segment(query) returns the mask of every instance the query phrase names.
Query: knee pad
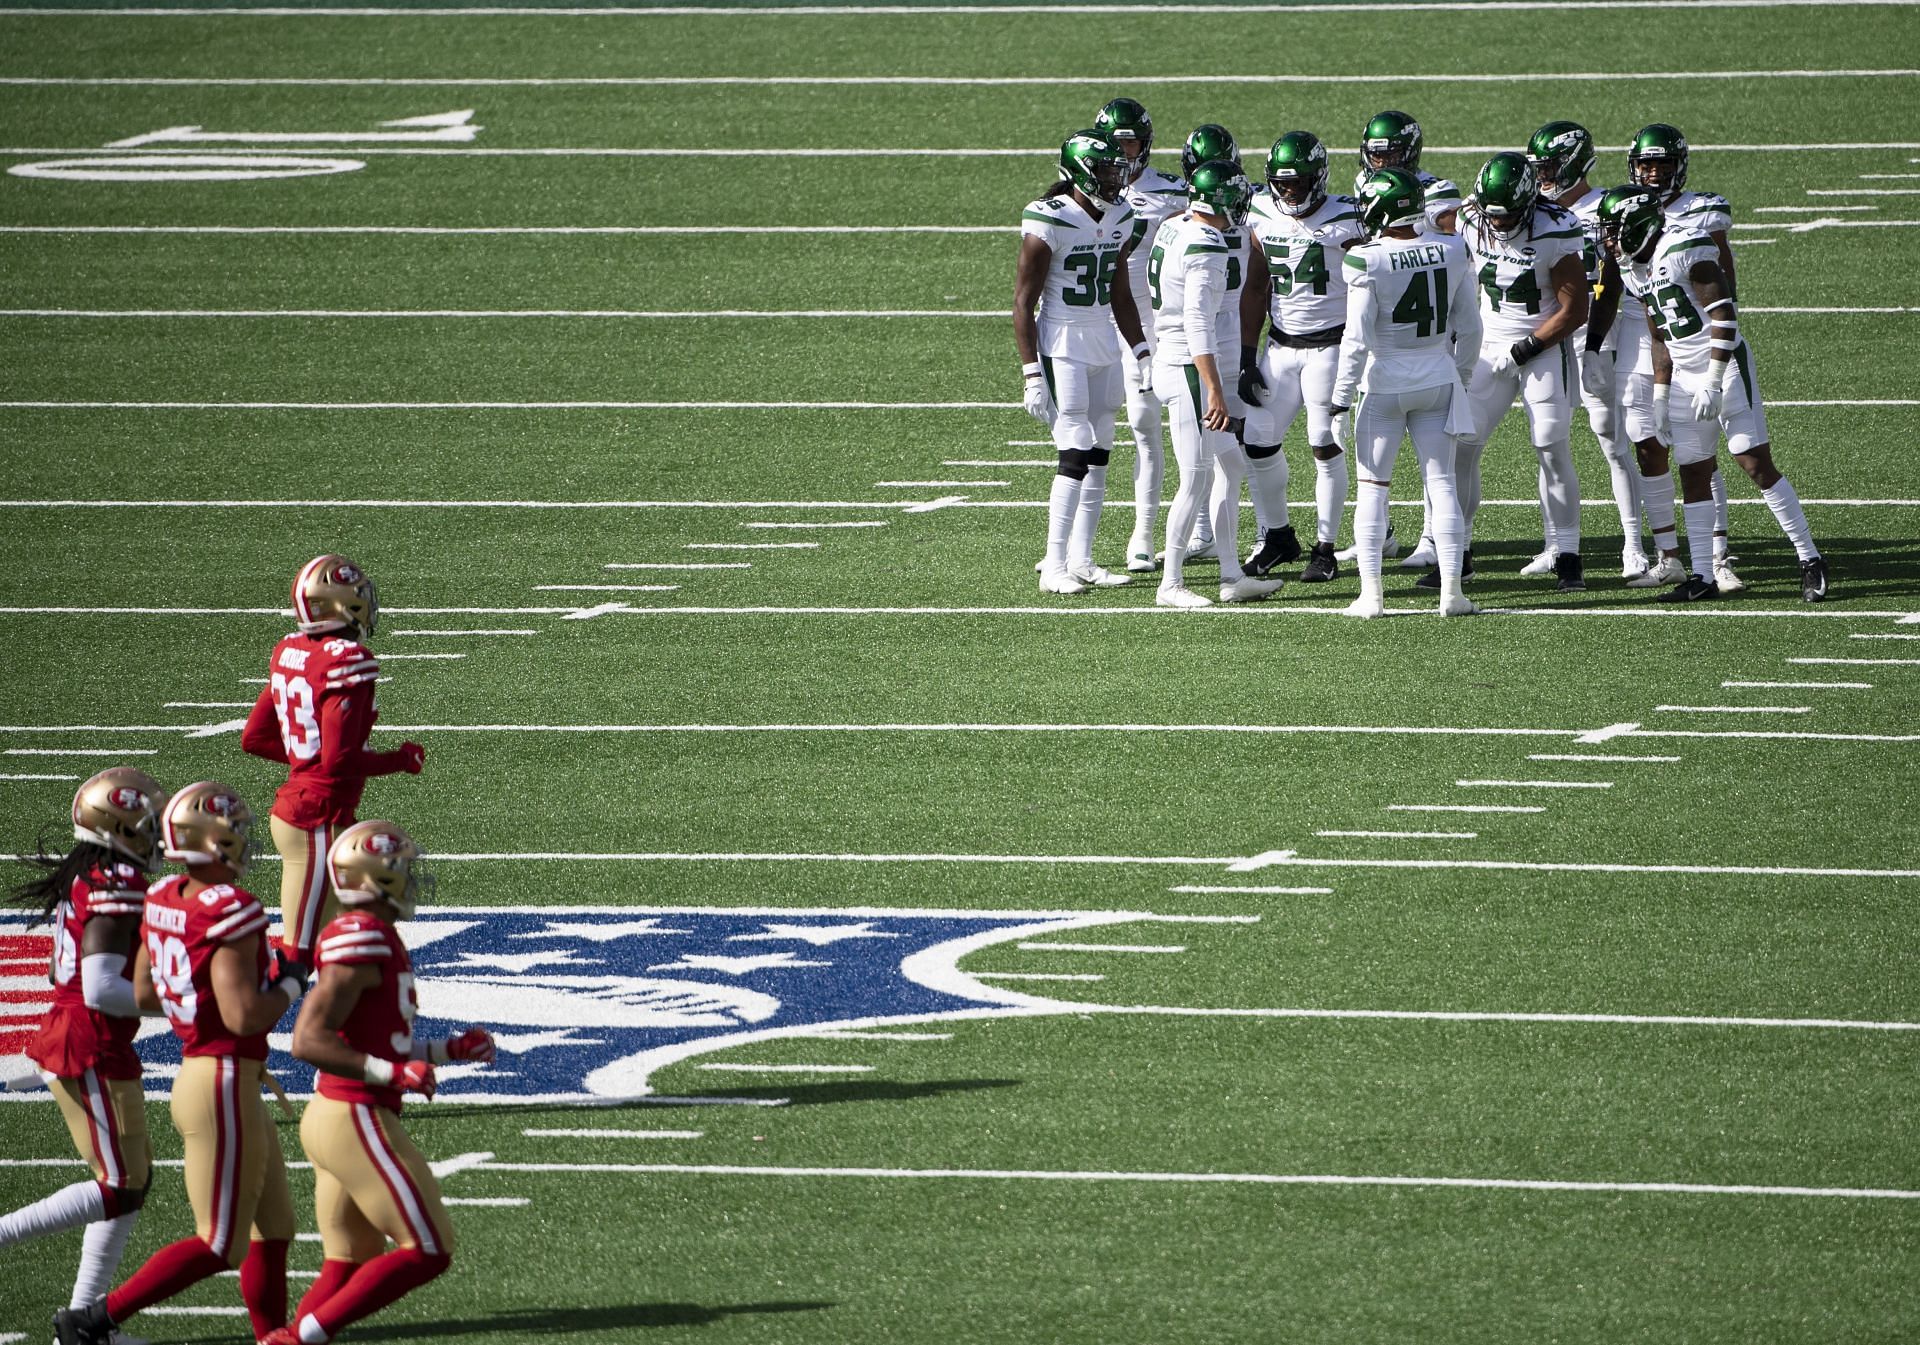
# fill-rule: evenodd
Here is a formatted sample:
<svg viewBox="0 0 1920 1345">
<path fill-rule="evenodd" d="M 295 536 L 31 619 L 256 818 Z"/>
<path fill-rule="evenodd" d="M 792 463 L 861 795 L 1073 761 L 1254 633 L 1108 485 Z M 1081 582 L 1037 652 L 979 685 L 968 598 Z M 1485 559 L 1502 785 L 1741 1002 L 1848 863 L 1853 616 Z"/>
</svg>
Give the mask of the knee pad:
<svg viewBox="0 0 1920 1345">
<path fill-rule="evenodd" d="M 1273 457 L 1281 451 L 1282 444 L 1260 445 L 1248 442 L 1243 445 L 1247 458 L 1254 461 L 1262 460 Z"/>
<path fill-rule="evenodd" d="M 1084 479 L 1092 462 L 1092 450 L 1062 449 L 1058 453 L 1057 474 L 1078 481 Z"/>
<path fill-rule="evenodd" d="M 111 1219 L 137 1211 L 143 1207 L 149 1187 L 116 1187 L 101 1183 L 99 1185 L 103 1198 L 104 1218 Z"/>
<path fill-rule="evenodd" d="M 1110 448 L 1097 446 L 1093 449 L 1084 451 L 1088 466 L 1103 468 L 1110 466 L 1111 454 Z"/>
<path fill-rule="evenodd" d="M 1572 420 L 1570 407 L 1563 402 L 1557 400 L 1545 402 L 1528 402 L 1526 406 L 1533 444 L 1538 449 L 1550 449 L 1569 440 Z"/>
</svg>

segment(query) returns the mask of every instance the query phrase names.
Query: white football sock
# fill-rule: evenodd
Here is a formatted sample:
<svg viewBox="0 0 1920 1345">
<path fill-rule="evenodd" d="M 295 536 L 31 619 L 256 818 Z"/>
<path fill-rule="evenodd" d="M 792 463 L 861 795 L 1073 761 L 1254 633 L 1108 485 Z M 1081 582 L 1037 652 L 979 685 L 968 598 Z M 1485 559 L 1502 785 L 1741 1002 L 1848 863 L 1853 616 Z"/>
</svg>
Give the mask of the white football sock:
<svg viewBox="0 0 1920 1345">
<path fill-rule="evenodd" d="M 1164 454 L 1161 404 L 1157 398 L 1130 392 L 1128 398 L 1128 419 L 1135 445 L 1133 472 L 1135 519 L 1132 538 L 1146 543 L 1143 549 L 1151 550 L 1161 501 L 1164 470 Z"/>
<path fill-rule="evenodd" d="M 1463 563 L 1465 523 L 1459 508 L 1456 483 L 1451 473 L 1440 461 L 1429 459 L 1421 464 L 1431 506 L 1437 564 L 1441 578 L 1443 599 L 1458 594 Z"/>
<path fill-rule="evenodd" d="M 1678 550 L 1678 539 L 1675 518 L 1675 506 L 1671 478 L 1664 472 L 1656 475 L 1640 474 L 1641 496 L 1648 526 L 1655 548 L 1663 554 Z"/>
<path fill-rule="evenodd" d="M 1537 473 L 1537 494 L 1541 511 L 1543 544 L 1542 551 L 1553 552 L 1558 550 L 1551 503 L 1549 497 L 1548 480 L 1545 468 L 1541 467 Z"/>
<path fill-rule="evenodd" d="M 84 1233 L 82 1254 L 70 1304 L 71 1308 L 83 1308 L 104 1296 L 112 1284 L 140 1211 L 136 1209 L 110 1219 L 89 1224 Z"/>
<path fill-rule="evenodd" d="M 1465 545 L 1470 547 L 1474 523 L 1481 500 L 1481 460 L 1485 444 L 1473 445 L 1462 441 L 1457 444 L 1454 476 L 1459 504 L 1465 526 Z"/>
<path fill-rule="evenodd" d="M 1257 526 L 1263 539 L 1265 531 L 1289 527 L 1290 518 L 1287 494 L 1290 478 L 1287 460 L 1284 453 L 1277 448 L 1269 456 L 1258 458 L 1248 457 L 1250 493 L 1254 502 Z"/>
<path fill-rule="evenodd" d="M 297 1330 L 298 1336 L 303 1345 L 325 1345 L 331 1339 L 313 1314 L 309 1313 L 300 1318 Z"/>
<path fill-rule="evenodd" d="M 1245 576 L 1237 553 L 1237 527 L 1241 484 L 1248 471 L 1248 462 L 1241 446 L 1235 444 L 1219 449 L 1215 456 L 1211 498 L 1212 534 L 1216 543 L 1220 580 L 1224 586 Z"/>
<path fill-rule="evenodd" d="M 1081 485 L 1079 480 L 1056 473 L 1052 481 L 1049 506 L 1049 527 L 1045 566 L 1048 573 L 1063 572 L 1067 566 L 1068 547 L 1074 522 Z"/>
<path fill-rule="evenodd" d="M 1330 460 L 1315 456 L 1316 541 L 1331 545 L 1337 539 L 1349 483 L 1347 453 L 1337 452 Z"/>
<path fill-rule="evenodd" d="M 1555 547 L 1560 554 L 1578 555 L 1581 543 L 1580 492 L 1578 477 L 1574 467 L 1569 440 L 1563 437 L 1552 444 L 1538 449 Z"/>
<path fill-rule="evenodd" d="M 1712 499 L 1715 507 L 1713 516 L 1714 550 L 1716 556 L 1724 556 L 1729 551 L 1729 516 L 1728 497 L 1724 478 L 1720 469 L 1716 467 L 1711 480 Z"/>
<path fill-rule="evenodd" d="M 1783 475 L 1774 485 L 1761 492 L 1762 496 L 1794 547 L 1799 561 L 1813 560 L 1820 554 L 1812 539 L 1810 528 L 1795 489 Z"/>
<path fill-rule="evenodd" d="M 1069 569 L 1083 570 L 1093 565 L 1092 548 L 1100 520 L 1106 491 L 1107 467 L 1091 466 L 1081 483 L 1068 546 Z"/>
<path fill-rule="evenodd" d="M 98 1183 L 88 1180 L 67 1186 L 38 1201 L 0 1217 L 0 1248 L 28 1238 L 43 1236 L 101 1219 L 105 1212 L 104 1198 Z"/>
<path fill-rule="evenodd" d="M 1356 560 L 1361 580 L 1361 594 L 1363 598 L 1379 598 L 1382 593 L 1382 547 L 1387 528 L 1388 485 L 1364 479 L 1359 480 L 1356 497 L 1354 527 L 1358 552 Z"/>
<path fill-rule="evenodd" d="M 1595 430 L 1608 465 L 1612 493 L 1620 521 L 1624 544 L 1636 547 L 1640 546 L 1641 526 L 1640 477 L 1633 459 L 1631 446 L 1619 435 L 1601 437 Z"/>
<path fill-rule="evenodd" d="M 1693 574 L 1710 581 L 1714 578 L 1713 567 L 1712 528 L 1714 513 L 1714 503 L 1710 498 L 1704 501 L 1688 501 L 1682 506 L 1687 528 L 1688 553 Z"/>
</svg>

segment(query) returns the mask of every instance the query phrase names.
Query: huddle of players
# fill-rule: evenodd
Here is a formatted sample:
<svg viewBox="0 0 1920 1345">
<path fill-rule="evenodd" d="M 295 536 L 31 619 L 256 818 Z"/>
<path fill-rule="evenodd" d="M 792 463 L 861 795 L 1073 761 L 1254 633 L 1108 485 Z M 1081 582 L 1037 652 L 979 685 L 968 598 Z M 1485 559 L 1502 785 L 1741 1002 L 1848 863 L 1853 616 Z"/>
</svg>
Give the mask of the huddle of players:
<svg viewBox="0 0 1920 1345">
<path fill-rule="evenodd" d="M 1184 584 L 1185 560 L 1218 554 L 1221 602 L 1256 601 L 1281 587 L 1272 570 L 1303 555 L 1288 509 L 1284 436 L 1304 409 L 1315 473 L 1316 531 L 1300 581 L 1327 582 L 1355 559 L 1363 586 L 1352 615 L 1380 614 L 1382 559 L 1401 550 L 1385 517 L 1387 485 L 1403 436 L 1413 440 L 1427 498 L 1421 540 L 1403 565 L 1427 569 L 1415 587 L 1439 590 L 1447 614 L 1473 612 L 1458 586 L 1475 576 L 1470 536 L 1481 499 L 1481 453 L 1498 422 L 1519 399 L 1538 455 L 1544 546 L 1521 573 L 1555 575 L 1559 591 L 1584 590 L 1579 485 L 1569 446 L 1575 387 L 1606 458 L 1623 534 L 1622 573 L 1629 587 L 1668 588 L 1661 601 L 1698 601 L 1743 588 L 1727 553 L 1726 492 L 1715 462 L 1721 432 L 1796 549 L 1806 601 L 1827 596 L 1827 571 L 1792 487 L 1773 464 L 1751 351 L 1738 329 L 1725 199 L 1686 190 L 1688 145 L 1676 127 L 1654 123 L 1637 134 L 1628 155 L 1628 186 L 1594 187 L 1595 142 L 1581 125 L 1552 121 L 1534 134 L 1526 151 L 1492 155 L 1468 193 L 1420 168 L 1422 129 L 1407 113 L 1384 111 L 1366 124 L 1353 196 L 1329 193 L 1327 149 L 1311 132 L 1289 131 L 1270 147 L 1262 192 L 1248 183 L 1231 133 L 1207 123 L 1186 138 L 1177 179 L 1151 166 L 1152 121 L 1140 103 L 1120 97 L 1061 147 L 1058 184 L 1024 208 L 1013 317 L 1028 411 L 1050 426 L 1058 455 L 1040 589 L 1062 595 L 1131 582 L 1092 560 L 1117 412 L 1123 397 L 1135 444 L 1135 519 L 1125 569 L 1163 572 L 1156 602 L 1176 608 L 1212 605 Z M 1158 557 L 1152 542 L 1162 487 L 1161 409 L 1165 408 L 1181 476 Z M 1242 563 L 1235 553 L 1241 481 L 1252 493 L 1259 542 Z M 1334 550 L 1349 481 L 1348 453 L 1358 459 L 1354 548 Z M 1688 533 L 1689 566 L 1680 563 L 1670 464 L 1677 467 Z"/>
<path fill-rule="evenodd" d="M 411 742 L 387 754 L 368 751 L 378 664 L 362 642 L 375 630 L 379 608 L 373 583 L 347 558 L 327 554 L 304 566 L 292 587 L 298 630 L 280 641 L 243 737 L 244 750 L 290 767 L 269 820 L 283 863 L 281 940 L 272 942 L 262 904 L 240 885 L 255 854 L 254 813 L 231 787 L 207 780 L 169 794 L 143 770 L 114 766 L 82 784 L 71 807 L 75 844 L 65 856 L 39 856 L 40 874 L 12 893 L 53 925 L 53 1003 L 29 1049 L 94 1177 L 0 1218 L 0 1246 L 85 1224 L 82 1261 L 69 1308 L 54 1313 L 55 1339 L 63 1345 L 130 1343 L 119 1324 L 210 1276 L 235 1268 L 255 1338 L 266 1345 L 316 1345 L 445 1271 L 454 1241 L 435 1177 L 399 1122 L 403 1093 L 433 1096 L 436 1064 L 492 1061 L 494 1041 L 481 1027 L 432 1042 L 412 1036 L 417 1003 L 407 950 L 396 928 L 430 882 L 414 840 L 390 821 L 353 821 L 367 777 L 422 769 L 424 750 Z M 152 1165 L 135 1038 L 142 1015 L 163 1016 L 181 1043 L 183 1062 L 172 1086 L 171 1117 L 182 1138 L 194 1234 L 162 1248 L 108 1293 L 147 1193 Z M 290 1318 L 285 1263 L 295 1228 L 284 1157 L 260 1090 L 279 1087 L 265 1068 L 269 1031 L 298 1004 L 291 1050 L 318 1070 L 316 1095 L 301 1116 L 301 1144 L 312 1164 L 324 1266 Z M 164 859 L 182 864 L 185 872 L 155 879 Z"/>
</svg>

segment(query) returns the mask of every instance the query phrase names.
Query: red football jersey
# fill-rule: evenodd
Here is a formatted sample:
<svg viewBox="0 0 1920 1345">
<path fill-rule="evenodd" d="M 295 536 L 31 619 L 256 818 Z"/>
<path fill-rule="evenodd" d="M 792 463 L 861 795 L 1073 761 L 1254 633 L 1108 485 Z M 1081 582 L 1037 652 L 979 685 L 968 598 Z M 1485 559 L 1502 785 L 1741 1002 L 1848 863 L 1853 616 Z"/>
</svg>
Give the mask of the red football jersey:
<svg viewBox="0 0 1920 1345">
<path fill-rule="evenodd" d="M 256 898 L 243 889 L 224 884 L 209 887 L 190 898 L 183 896 L 188 877 L 176 874 L 147 889 L 142 932 L 150 958 L 152 978 L 170 1025 L 183 1044 L 183 1055 L 234 1055 L 244 1059 L 265 1060 L 268 1054 L 267 1033 L 238 1037 L 225 1026 L 215 999 L 211 966 L 214 952 L 224 944 L 255 941 L 258 983 L 264 984 L 269 964 L 266 939 L 267 917 Z"/>
<path fill-rule="evenodd" d="M 336 1035 L 350 1048 L 397 1064 L 409 1060 L 413 1046 L 412 1023 L 418 1006 L 409 956 L 396 928 L 369 914 L 351 910 L 334 919 L 321 933 L 316 962 L 316 973 L 330 966 L 374 965 L 382 971 L 380 984 L 362 993 Z M 398 1088 L 373 1086 L 364 1081 L 320 1073 L 316 1089 L 323 1096 L 344 1102 L 369 1103 L 400 1111 L 402 1094 Z"/>
<path fill-rule="evenodd" d="M 114 861 L 73 882 L 69 895 L 56 906 L 51 977 L 55 1000 L 26 1054 L 57 1077 L 75 1078 L 91 1067 L 107 1078 L 134 1079 L 141 1077 L 141 1065 L 131 1046 L 139 1026 L 139 1018 L 123 1018 L 96 1012 L 85 1005 L 80 964 L 83 933 L 87 922 L 95 917 L 140 917 L 143 909 L 145 883 L 139 870 L 126 863 Z"/>
<path fill-rule="evenodd" d="M 241 739 L 245 751 L 289 765 L 289 778 L 276 795 L 272 814 L 304 830 L 326 823 L 352 823 L 367 778 L 405 769 L 402 752 L 372 753 L 365 748 L 376 718 L 375 690 L 379 664 L 359 642 L 339 635 L 294 633 L 280 640 L 270 660 L 268 685 L 259 696 Z"/>
</svg>

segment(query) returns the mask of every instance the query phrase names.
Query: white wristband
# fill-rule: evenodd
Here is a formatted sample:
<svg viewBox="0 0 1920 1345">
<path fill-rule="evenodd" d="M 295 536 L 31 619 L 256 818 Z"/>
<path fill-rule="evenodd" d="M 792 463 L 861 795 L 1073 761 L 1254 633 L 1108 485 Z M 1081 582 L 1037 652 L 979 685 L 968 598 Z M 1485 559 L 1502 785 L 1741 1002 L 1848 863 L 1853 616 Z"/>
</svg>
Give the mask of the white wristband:
<svg viewBox="0 0 1920 1345">
<path fill-rule="evenodd" d="M 437 1066 L 450 1063 L 449 1040 L 444 1038 L 430 1040 L 416 1039 L 409 1052 L 411 1059 L 427 1061 Z"/>
<path fill-rule="evenodd" d="M 302 997 L 306 988 L 305 984 L 297 977 L 290 976 L 282 978 L 275 987 L 287 996 L 289 1009 L 297 1004 Z"/>
<path fill-rule="evenodd" d="M 1023 376 L 1029 379 L 1042 377 L 1042 365 L 1037 361 L 1022 365 Z"/>
<path fill-rule="evenodd" d="M 362 1071 L 364 1081 L 375 1086 L 383 1087 L 392 1085 L 396 1069 L 391 1061 L 369 1055 L 365 1059 Z"/>
<path fill-rule="evenodd" d="M 1151 354 L 1151 350 L 1148 344 L 1144 341 L 1134 345 L 1132 353 L 1136 360 L 1146 360 Z"/>
<path fill-rule="evenodd" d="M 1657 403 L 1668 402 L 1670 395 L 1670 384 L 1656 384 L 1653 391 L 1653 400 Z"/>
</svg>

